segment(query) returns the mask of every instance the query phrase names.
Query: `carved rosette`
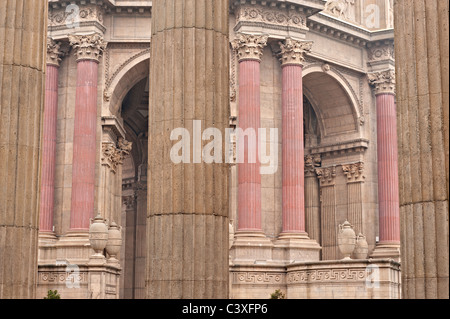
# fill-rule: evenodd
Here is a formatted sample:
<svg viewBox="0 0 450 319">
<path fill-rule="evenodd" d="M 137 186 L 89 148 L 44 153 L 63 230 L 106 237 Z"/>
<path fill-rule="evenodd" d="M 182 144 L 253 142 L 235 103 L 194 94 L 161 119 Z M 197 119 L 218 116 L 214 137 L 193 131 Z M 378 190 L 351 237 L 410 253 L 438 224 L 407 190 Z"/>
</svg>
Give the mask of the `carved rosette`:
<svg viewBox="0 0 450 319">
<path fill-rule="evenodd" d="M 76 53 L 75 54 L 77 58 L 77 62 L 84 60 L 90 60 L 94 61 L 98 63 L 101 56 L 106 48 L 106 44 L 103 39 L 101 35 L 97 33 L 82 35 L 69 35 L 69 39 L 71 46 L 75 49 Z"/>
<path fill-rule="evenodd" d="M 316 169 L 321 167 L 321 156 L 319 155 L 306 155 L 305 158 L 305 177 L 316 177 Z"/>
<path fill-rule="evenodd" d="M 369 83 L 374 89 L 375 95 L 386 94 L 390 94 L 395 95 L 396 91 L 396 85 L 395 70 L 385 70 L 387 71 L 376 72 L 368 74 Z"/>
<path fill-rule="evenodd" d="M 364 162 L 358 162 L 360 163 L 347 164 L 347 165 L 342 165 L 344 173 L 347 177 L 347 179 L 349 183 L 354 182 L 363 182 L 365 178 L 364 173 Z"/>
<path fill-rule="evenodd" d="M 316 173 L 320 181 L 321 186 L 331 186 L 335 185 L 336 177 L 337 175 L 336 170 L 336 166 L 331 166 L 333 167 L 324 168 L 320 168 L 316 169 Z"/>
<path fill-rule="evenodd" d="M 305 61 L 305 55 L 310 52 L 312 48 L 313 42 L 307 41 L 297 41 L 290 38 L 287 38 L 284 43 L 280 43 L 281 51 L 280 56 L 280 60 L 282 64 L 282 67 L 289 65 L 298 65 L 302 66 Z"/>
<path fill-rule="evenodd" d="M 268 35 L 258 35 L 244 34 L 240 34 L 237 39 L 232 42 L 232 46 L 234 50 L 236 50 L 238 57 L 239 62 L 250 60 L 255 60 L 261 62 L 264 47 L 267 45 Z"/>
<path fill-rule="evenodd" d="M 109 167 L 113 172 L 116 172 L 119 165 L 122 165 L 125 158 L 130 155 L 132 148 L 132 143 L 127 141 L 121 137 L 116 148 L 115 143 L 110 142 L 106 142 L 102 144 L 102 165 Z"/>
<path fill-rule="evenodd" d="M 65 56 L 65 52 L 61 49 L 61 43 L 59 42 L 54 41 L 51 37 L 47 37 L 47 62 L 46 60 L 47 65 L 52 65 L 58 67 L 59 67 L 63 56 Z"/>
</svg>

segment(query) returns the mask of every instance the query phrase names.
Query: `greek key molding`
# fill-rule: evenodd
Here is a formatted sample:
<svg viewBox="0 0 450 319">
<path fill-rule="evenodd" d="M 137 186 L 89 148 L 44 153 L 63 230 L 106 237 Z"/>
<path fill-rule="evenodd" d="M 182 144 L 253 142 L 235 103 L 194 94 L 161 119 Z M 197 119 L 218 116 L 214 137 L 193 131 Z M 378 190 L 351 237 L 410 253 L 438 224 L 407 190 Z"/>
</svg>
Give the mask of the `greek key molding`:
<svg viewBox="0 0 450 319">
<path fill-rule="evenodd" d="M 57 272 L 39 272 L 38 279 L 38 284 L 66 284 L 68 281 L 74 283 L 76 282 L 81 284 L 88 283 L 88 272 L 80 272 L 76 274 L 72 272 L 62 271 Z"/>
<path fill-rule="evenodd" d="M 238 272 L 233 274 L 233 284 L 262 284 L 264 285 L 271 284 L 277 285 L 284 284 L 285 280 L 285 273 L 257 272 Z"/>
<path fill-rule="evenodd" d="M 328 269 L 326 270 L 315 270 L 295 271 L 287 273 L 287 284 L 305 283 L 317 281 L 318 282 L 343 281 L 361 281 L 366 280 L 367 274 L 365 269 Z"/>
</svg>

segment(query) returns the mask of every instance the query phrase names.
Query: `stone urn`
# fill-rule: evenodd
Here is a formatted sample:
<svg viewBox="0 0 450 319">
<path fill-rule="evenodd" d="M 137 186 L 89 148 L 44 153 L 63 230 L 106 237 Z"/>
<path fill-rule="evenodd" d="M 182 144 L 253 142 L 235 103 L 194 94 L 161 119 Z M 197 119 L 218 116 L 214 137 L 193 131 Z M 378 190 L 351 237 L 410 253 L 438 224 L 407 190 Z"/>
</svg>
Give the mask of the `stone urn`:
<svg viewBox="0 0 450 319">
<path fill-rule="evenodd" d="M 339 226 L 338 241 L 338 245 L 340 250 L 344 257 L 343 259 L 346 260 L 351 259 L 351 256 L 355 249 L 356 245 L 356 234 L 351 224 L 347 221 L 343 224 Z"/>
<path fill-rule="evenodd" d="M 118 259 L 116 258 L 117 256 L 120 252 L 122 244 L 122 240 L 121 227 L 120 227 L 114 222 L 113 221 L 110 225 L 109 231 L 108 232 L 109 236 L 108 241 L 106 247 L 106 251 L 110 257 L 111 258 L 107 261 L 110 263 L 118 263 Z"/>
<path fill-rule="evenodd" d="M 366 238 L 363 234 L 359 234 L 357 238 L 355 252 L 354 250 L 354 255 L 356 259 L 367 259 L 369 250 L 368 245 Z"/>
<path fill-rule="evenodd" d="M 105 220 L 99 213 L 95 219 L 91 220 L 89 231 L 89 240 L 92 248 L 95 252 L 95 255 L 92 257 L 104 258 L 103 251 L 106 247 L 108 240 L 108 228 Z"/>
</svg>

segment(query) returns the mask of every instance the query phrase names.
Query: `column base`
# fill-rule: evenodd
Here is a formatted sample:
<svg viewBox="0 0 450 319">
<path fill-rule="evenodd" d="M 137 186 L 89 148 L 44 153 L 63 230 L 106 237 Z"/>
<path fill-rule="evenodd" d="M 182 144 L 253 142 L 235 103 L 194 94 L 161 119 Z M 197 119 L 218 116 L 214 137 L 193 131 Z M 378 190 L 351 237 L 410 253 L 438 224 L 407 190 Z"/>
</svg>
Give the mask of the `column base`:
<svg viewBox="0 0 450 319">
<path fill-rule="evenodd" d="M 289 264 L 295 262 L 318 261 L 320 260 L 320 256 L 321 246 L 314 240 L 309 238 L 308 234 L 306 232 L 300 233 L 289 233 L 285 232 L 280 234 L 275 244 L 275 251 L 274 255 L 276 254 L 278 260 L 282 261 Z"/>
<path fill-rule="evenodd" d="M 54 243 L 57 241 L 57 237 L 55 233 L 53 232 L 39 232 L 39 241 L 47 243 Z"/>
<path fill-rule="evenodd" d="M 400 244 L 396 243 L 389 244 L 389 243 L 381 243 L 376 246 L 374 250 L 370 256 L 370 258 L 377 259 L 391 259 L 395 261 L 400 262 L 401 259 L 400 254 Z"/>
<path fill-rule="evenodd" d="M 272 250 L 274 246 L 271 240 L 265 236 L 265 234 L 261 231 L 237 231 L 235 234 L 234 241 L 232 246 L 230 252 L 232 263 L 247 264 L 264 264 L 272 261 Z"/>
</svg>

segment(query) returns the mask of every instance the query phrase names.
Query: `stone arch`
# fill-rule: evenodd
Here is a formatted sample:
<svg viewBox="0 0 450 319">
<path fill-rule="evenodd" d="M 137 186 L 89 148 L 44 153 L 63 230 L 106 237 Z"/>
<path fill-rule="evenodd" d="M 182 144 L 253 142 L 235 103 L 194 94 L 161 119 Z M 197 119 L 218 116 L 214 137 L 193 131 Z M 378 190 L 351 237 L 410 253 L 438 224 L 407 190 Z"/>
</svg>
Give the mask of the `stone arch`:
<svg viewBox="0 0 450 319">
<path fill-rule="evenodd" d="M 107 83 L 104 95 L 106 106 L 113 115 L 119 115 L 121 111 L 121 105 L 123 100 L 129 91 L 140 81 L 149 76 L 150 64 L 150 54 L 149 50 L 145 50 L 127 61 L 115 72 Z"/>
<path fill-rule="evenodd" d="M 354 91 L 346 79 L 336 70 L 332 68 L 324 69 L 323 64 L 314 64 L 304 68 L 303 76 L 304 92 L 305 95 L 311 103 L 314 110 L 318 117 L 321 134 L 324 138 L 342 134 L 359 133 L 363 116 L 360 109 L 360 103 Z"/>
</svg>

